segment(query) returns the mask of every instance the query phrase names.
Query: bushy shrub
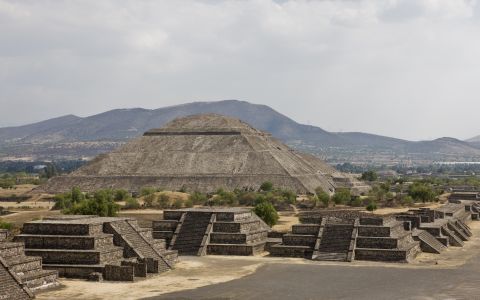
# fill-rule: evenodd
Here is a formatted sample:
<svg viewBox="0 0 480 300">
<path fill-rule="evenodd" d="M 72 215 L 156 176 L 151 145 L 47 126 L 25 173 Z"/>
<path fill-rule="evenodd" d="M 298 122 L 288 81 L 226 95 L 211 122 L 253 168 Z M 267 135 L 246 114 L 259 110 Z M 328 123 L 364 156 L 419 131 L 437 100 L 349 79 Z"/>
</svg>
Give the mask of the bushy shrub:
<svg viewBox="0 0 480 300">
<path fill-rule="evenodd" d="M 371 212 L 375 211 L 377 209 L 377 205 L 376 205 L 375 201 L 371 201 L 366 207 L 367 210 Z"/>
<path fill-rule="evenodd" d="M 189 200 L 195 205 L 203 205 L 207 202 L 208 198 L 207 195 L 200 192 L 195 191 L 189 196 Z"/>
<path fill-rule="evenodd" d="M 129 197 L 130 199 L 130 194 L 125 190 L 121 189 L 115 191 L 114 198 L 115 201 L 126 201 Z"/>
<path fill-rule="evenodd" d="M 155 194 L 150 194 L 146 196 L 145 195 L 143 199 L 146 207 L 154 207 L 156 203 L 155 204 L 156 198 L 157 198 Z"/>
<path fill-rule="evenodd" d="M 343 204 L 348 203 L 351 201 L 351 197 L 350 190 L 346 188 L 338 188 L 332 198 L 333 202 L 336 204 Z"/>
<path fill-rule="evenodd" d="M 125 201 L 125 208 L 128 209 L 139 209 L 141 206 L 137 199 L 129 197 Z"/>
<path fill-rule="evenodd" d="M 258 204 L 257 204 L 253 210 L 255 214 L 261 218 L 264 222 L 270 226 L 273 226 L 278 222 L 279 216 L 277 212 L 272 204 L 267 202 L 263 202 Z"/>
<path fill-rule="evenodd" d="M 13 224 L 2 220 L 0 218 L 0 229 L 4 229 L 11 230 L 13 228 Z"/>
<path fill-rule="evenodd" d="M 322 188 L 318 187 L 315 190 L 318 201 L 319 201 L 325 206 L 323 207 L 328 207 L 331 199 L 329 194 L 324 191 L 323 190 Z"/>
<path fill-rule="evenodd" d="M 100 190 L 94 193 L 93 197 L 89 197 L 81 201 L 75 203 L 69 208 L 64 209 L 63 212 L 67 214 L 92 215 L 105 216 L 113 217 L 117 215 L 118 210 L 120 209 L 119 205 L 115 203 L 112 190 Z"/>
<path fill-rule="evenodd" d="M 273 190 L 273 183 L 266 181 L 261 184 L 260 189 L 261 191 L 265 191 L 267 192 Z"/>
</svg>

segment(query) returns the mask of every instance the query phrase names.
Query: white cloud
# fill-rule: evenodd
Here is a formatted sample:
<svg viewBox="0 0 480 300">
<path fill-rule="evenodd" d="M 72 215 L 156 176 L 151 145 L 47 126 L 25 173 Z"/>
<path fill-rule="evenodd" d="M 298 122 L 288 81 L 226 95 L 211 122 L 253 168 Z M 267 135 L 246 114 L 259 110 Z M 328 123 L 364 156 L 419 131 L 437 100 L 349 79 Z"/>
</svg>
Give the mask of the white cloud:
<svg viewBox="0 0 480 300">
<path fill-rule="evenodd" d="M 0 110 L 0 125 L 19 124 L 67 113 L 86 115 L 113 108 L 142 106 L 154 108 L 196 100 L 240 99 L 269 105 L 301 122 L 307 122 L 330 130 L 363 131 L 414 139 L 429 138 L 447 135 L 464 138 L 479 134 L 475 111 L 479 109 L 477 80 L 480 76 L 479 3 L 467 0 L 311 1 L 132 1 L 0 1 L 0 104 L 9 110 Z"/>
</svg>

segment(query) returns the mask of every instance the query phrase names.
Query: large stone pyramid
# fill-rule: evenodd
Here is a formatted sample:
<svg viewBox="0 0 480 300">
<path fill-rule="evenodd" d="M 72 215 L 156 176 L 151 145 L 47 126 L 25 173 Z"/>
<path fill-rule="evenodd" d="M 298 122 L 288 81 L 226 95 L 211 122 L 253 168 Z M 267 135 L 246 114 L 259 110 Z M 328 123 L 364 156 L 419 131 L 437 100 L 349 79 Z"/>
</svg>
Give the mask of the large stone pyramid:
<svg viewBox="0 0 480 300">
<path fill-rule="evenodd" d="M 183 187 L 190 191 L 214 192 L 221 187 L 231 190 L 238 188 L 249 188 L 258 189 L 262 182 L 269 181 L 278 187 L 284 187 L 300 193 L 312 193 L 318 186 L 331 194 L 335 188 L 333 181 L 334 169 L 316 157 L 294 151 L 264 132 L 260 131 L 237 119 L 214 114 L 204 114 L 175 119 L 160 129 L 152 129 L 142 136 L 107 154 L 100 155 L 88 164 L 69 175 L 52 178 L 42 189 L 48 192 L 59 192 L 68 190 L 75 185 L 88 192 L 102 188 L 121 188 L 136 192 L 144 186 L 160 187 L 171 190 L 177 190 Z"/>
</svg>

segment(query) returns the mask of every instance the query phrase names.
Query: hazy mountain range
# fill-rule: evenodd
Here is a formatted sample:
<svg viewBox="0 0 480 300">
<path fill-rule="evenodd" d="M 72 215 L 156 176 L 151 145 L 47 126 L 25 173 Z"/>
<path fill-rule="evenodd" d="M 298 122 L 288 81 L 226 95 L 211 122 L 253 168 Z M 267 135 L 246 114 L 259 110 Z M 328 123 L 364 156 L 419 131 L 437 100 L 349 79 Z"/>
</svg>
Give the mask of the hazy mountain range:
<svg viewBox="0 0 480 300">
<path fill-rule="evenodd" d="M 217 102 L 197 102 L 151 110 L 138 108 L 134 109 L 117 109 L 84 118 L 72 115 L 63 116 L 24 126 L 0 128 L 0 159 L 74 159 L 82 157 L 91 157 L 114 148 L 152 128 L 160 127 L 176 117 L 201 113 L 216 113 L 239 118 L 255 127 L 271 133 L 275 137 L 296 148 L 326 157 L 330 162 L 350 162 L 383 164 L 403 162 L 411 162 L 426 163 L 434 161 L 480 161 L 480 136 L 466 141 L 450 138 L 442 138 L 431 141 L 421 141 L 417 142 L 358 132 L 335 133 L 326 131 L 318 127 L 300 124 L 267 106 L 234 100 L 226 100 Z"/>
</svg>

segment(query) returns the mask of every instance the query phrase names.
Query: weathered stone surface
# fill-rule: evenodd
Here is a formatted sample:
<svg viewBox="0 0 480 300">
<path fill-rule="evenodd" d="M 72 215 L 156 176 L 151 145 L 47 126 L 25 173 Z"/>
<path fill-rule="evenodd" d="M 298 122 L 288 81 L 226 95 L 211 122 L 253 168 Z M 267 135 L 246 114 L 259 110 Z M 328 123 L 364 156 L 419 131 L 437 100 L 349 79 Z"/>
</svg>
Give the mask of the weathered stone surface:
<svg viewBox="0 0 480 300">
<path fill-rule="evenodd" d="M 161 187 L 176 191 L 182 187 L 192 191 L 214 192 L 221 187 L 230 190 L 237 188 L 258 189 L 262 182 L 270 181 L 276 186 L 290 189 L 299 193 L 312 193 L 319 187 L 331 194 L 335 188 L 333 177 L 338 178 L 343 176 L 333 168 L 314 156 L 296 152 L 273 138 L 268 134 L 255 129 L 237 119 L 212 114 L 191 116 L 174 120 L 162 128 L 150 130 L 141 137 L 110 153 L 99 156 L 91 162 L 70 175 L 57 177 L 50 180 L 41 190 L 52 192 L 67 191 L 75 185 L 88 192 L 102 188 L 121 188 L 136 192 L 145 186 Z"/>
<path fill-rule="evenodd" d="M 29 255 L 35 255 L 42 258 L 46 269 L 58 271 L 60 276 L 74 278 L 92 279 L 92 273 L 99 273 L 107 280 L 133 280 L 132 276 L 145 277 L 147 273 L 157 273 L 166 271 L 174 267 L 177 257 L 177 253 L 166 249 L 165 241 L 153 239 L 151 230 L 139 228 L 136 220 L 125 218 L 111 218 L 91 216 L 61 216 L 25 223 L 21 234 L 14 238 L 18 241 L 24 242 L 27 248 L 25 252 Z M 23 250 L 23 244 L 17 244 L 19 246 L 6 250 L 11 256 Z M 133 270 L 131 275 L 129 269 Z M 118 275 L 113 274 L 118 271 Z"/>
</svg>

